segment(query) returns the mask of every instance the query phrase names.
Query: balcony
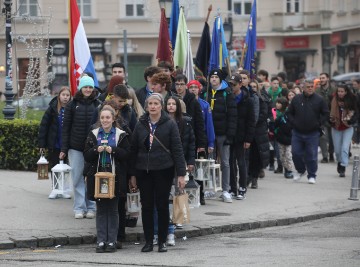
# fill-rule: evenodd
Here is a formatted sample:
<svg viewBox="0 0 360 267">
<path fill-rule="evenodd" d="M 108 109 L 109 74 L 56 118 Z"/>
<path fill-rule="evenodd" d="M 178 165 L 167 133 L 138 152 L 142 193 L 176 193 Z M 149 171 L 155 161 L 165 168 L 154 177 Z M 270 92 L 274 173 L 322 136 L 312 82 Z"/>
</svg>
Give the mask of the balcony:
<svg viewBox="0 0 360 267">
<path fill-rule="evenodd" d="M 320 11 L 316 12 L 312 12 L 290 13 L 271 13 L 272 19 L 272 31 L 305 31 L 324 30 L 329 29 L 331 24 L 330 23 L 331 17 L 333 13 L 332 11 Z"/>
</svg>

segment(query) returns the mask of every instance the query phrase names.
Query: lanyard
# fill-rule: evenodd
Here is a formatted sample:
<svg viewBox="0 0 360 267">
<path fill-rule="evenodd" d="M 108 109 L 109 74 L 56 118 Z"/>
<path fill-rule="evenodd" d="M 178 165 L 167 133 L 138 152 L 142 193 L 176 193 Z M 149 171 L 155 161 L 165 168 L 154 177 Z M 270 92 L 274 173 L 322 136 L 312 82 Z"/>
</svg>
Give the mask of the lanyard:
<svg viewBox="0 0 360 267">
<path fill-rule="evenodd" d="M 157 127 L 157 124 L 156 123 L 154 124 L 149 121 L 150 132 L 149 141 L 149 150 L 151 149 L 153 141 L 155 131 Z"/>
<path fill-rule="evenodd" d="M 104 150 L 101 155 L 101 164 L 104 166 L 106 163 L 106 150 Z M 104 133 L 104 135 L 102 139 L 102 140 L 106 140 L 107 141 L 110 134 L 111 133 Z M 105 147 L 108 143 L 109 142 L 104 142 L 105 146 L 104 144 Z"/>
</svg>

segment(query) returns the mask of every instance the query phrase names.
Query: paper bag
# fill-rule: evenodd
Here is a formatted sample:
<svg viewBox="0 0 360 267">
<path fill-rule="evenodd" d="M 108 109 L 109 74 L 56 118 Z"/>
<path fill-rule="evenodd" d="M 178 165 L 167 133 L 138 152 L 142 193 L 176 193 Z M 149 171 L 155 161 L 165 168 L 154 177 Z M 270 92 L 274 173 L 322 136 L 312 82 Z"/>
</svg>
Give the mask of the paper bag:
<svg viewBox="0 0 360 267">
<path fill-rule="evenodd" d="M 186 193 L 184 194 L 177 195 L 173 197 L 173 211 L 172 222 L 175 224 L 185 224 L 190 222 L 190 215 L 188 199 L 188 194 Z"/>
</svg>

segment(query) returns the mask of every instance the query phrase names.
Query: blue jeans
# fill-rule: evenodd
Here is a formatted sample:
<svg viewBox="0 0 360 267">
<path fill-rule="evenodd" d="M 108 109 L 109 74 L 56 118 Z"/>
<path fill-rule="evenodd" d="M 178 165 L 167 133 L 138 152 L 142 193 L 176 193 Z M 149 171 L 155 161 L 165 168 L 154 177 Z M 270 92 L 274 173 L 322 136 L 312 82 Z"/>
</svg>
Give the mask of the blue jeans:
<svg viewBox="0 0 360 267">
<path fill-rule="evenodd" d="M 299 173 L 304 173 L 306 170 L 308 173 L 308 178 L 316 178 L 316 174 L 318 167 L 318 161 L 317 163 L 318 155 L 318 148 L 320 133 L 317 131 L 310 133 L 305 134 L 297 132 L 296 130 L 292 130 L 292 141 L 291 145 L 292 147 L 292 155 L 295 168 Z"/>
<path fill-rule="evenodd" d="M 336 157 L 337 162 L 341 163 L 341 165 L 345 167 L 348 166 L 349 158 L 349 149 L 353 134 L 354 130 L 353 127 L 351 127 L 345 130 L 339 131 L 333 128 L 331 129 L 334 148 L 334 150 Z"/>
<path fill-rule="evenodd" d="M 71 148 L 68 152 L 70 166 L 72 167 L 71 173 L 71 177 L 73 182 L 74 192 L 74 202 L 73 209 L 75 213 L 85 213 L 88 211 L 96 211 L 96 205 L 94 201 L 88 200 L 86 192 L 86 186 L 83 174 L 84 165 L 84 161 L 83 152 L 72 149 Z"/>
<path fill-rule="evenodd" d="M 225 191 L 229 191 L 230 189 L 230 166 L 229 162 L 230 158 L 230 145 L 224 145 L 225 139 L 226 141 L 226 137 L 227 136 L 223 135 L 221 136 L 217 136 L 216 139 L 216 149 L 217 149 L 216 153 L 220 156 L 220 164 L 222 175 L 222 190 Z"/>
</svg>

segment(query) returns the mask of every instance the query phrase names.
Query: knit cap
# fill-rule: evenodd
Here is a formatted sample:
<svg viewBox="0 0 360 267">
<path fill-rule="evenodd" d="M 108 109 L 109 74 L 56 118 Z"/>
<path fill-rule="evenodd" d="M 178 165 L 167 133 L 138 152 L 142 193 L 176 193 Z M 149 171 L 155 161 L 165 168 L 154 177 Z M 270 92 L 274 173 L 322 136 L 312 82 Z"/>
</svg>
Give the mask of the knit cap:
<svg viewBox="0 0 360 267">
<path fill-rule="evenodd" d="M 201 85 L 199 81 L 195 80 L 190 80 L 192 81 L 188 82 L 187 87 L 189 89 L 191 85 L 195 85 L 199 88 L 197 89 L 200 89 Z"/>
<path fill-rule="evenodd" d="M 84 87 L 89 86 L 93 88 L 94 88 L 94 81 L 91 77 L 87 76 L 82 76 L 84 77 L 81 77 L 78 88 L 78 90 L 80 90 Z"/>
<path fill-rule="evenodd" d="M 221 69 L 214 69 L 210 71 L 209 77 L 212 77 L 210 76 L 215 75 L 219 77 L 220 81 L 220 82 L 224 79 L 223 77 L 223 73 Z"/>
</svg>

